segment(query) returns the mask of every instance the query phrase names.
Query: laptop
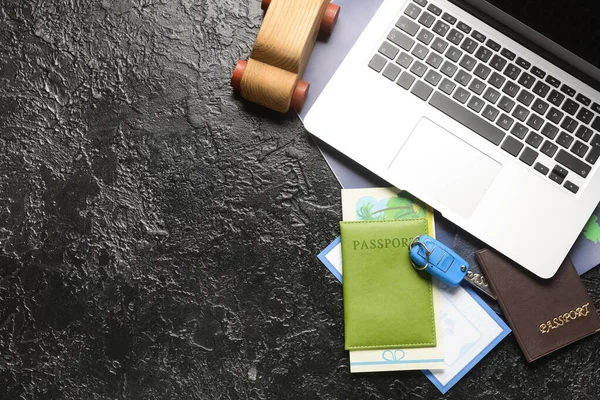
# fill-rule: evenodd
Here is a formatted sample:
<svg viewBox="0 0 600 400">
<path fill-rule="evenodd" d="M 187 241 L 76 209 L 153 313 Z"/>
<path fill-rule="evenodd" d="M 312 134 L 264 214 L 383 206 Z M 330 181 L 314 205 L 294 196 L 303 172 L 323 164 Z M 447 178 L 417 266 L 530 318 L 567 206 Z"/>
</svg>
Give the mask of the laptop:
<svg viewBox="0 0 600 400">
<path fill-rule="evenodd" d="M 576 3 L 553 0 L 412 0 L 408 1 L 384 0 L 371 20 L 304 118 L 307 130 L 398 188 L 408 191 L 437 210 L 450 220 L 538 276 L 548 279 L 554 275 L 600 200 L 600 53 L 599 16 L 595 11 L 596 0 L 582 0 Z"/>
</svg>

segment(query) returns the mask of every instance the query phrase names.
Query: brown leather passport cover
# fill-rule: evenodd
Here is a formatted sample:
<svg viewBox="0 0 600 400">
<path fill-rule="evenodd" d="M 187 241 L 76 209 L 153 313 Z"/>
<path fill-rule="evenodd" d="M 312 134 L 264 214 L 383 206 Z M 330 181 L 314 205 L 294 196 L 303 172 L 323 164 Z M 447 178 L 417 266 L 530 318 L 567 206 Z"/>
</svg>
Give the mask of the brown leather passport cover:
<svg viewBox="0 0 600 400">
<path fill-rule="evenodd" d="M 587 292 L 568 257 L 565 260 L 554 277 L 547 280 L 538 277 L 492 250 L 482 250 L 476 253 L 483 271 L 516 338 L 518 343 L 528 362 L 530 362 L 594 333 L 600 331 L 600 318 Z"/>
</svg>

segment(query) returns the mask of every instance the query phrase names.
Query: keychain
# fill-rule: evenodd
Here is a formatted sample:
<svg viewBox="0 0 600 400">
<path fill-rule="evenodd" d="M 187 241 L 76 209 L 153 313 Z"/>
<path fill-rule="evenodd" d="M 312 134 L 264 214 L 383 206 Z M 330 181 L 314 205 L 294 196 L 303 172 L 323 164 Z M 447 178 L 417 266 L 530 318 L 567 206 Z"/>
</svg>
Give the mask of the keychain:
<svg viewBox="0 0 600 400">
<path fill-rule="evenodd" d="M 469 264 L 452 250 L 440 242 L 427 235 L 422 235 L 414 238 L 409 245 L 409 254 L 411 262 L 414 268 L 418 270 L 424 270 L 436 278 L 452 287 L 457 287 L 465 277 L 469 268 Z"/>
</svg>

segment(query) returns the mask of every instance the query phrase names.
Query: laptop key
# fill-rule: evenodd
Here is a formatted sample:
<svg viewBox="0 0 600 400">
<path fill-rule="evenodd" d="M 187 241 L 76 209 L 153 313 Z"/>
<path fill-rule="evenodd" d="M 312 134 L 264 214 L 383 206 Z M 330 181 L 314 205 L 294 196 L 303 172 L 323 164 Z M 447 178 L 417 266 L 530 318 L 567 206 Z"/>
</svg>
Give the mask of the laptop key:
<svg viewBox="0 0 600 400">
<path fill-rule="evenodd" d="M 542 129 L 541 133 L 545 136 L 552 140 L 555 138 L 559 131 L 559 129 L 555 126 L 547 122 Z"/>
<path fill-rule="evenodd" d="M 531 89 L 536 80 L 533 76 L 525 72 L 521 75 L 521 76 L 518 81 L 519 83 L 520 84 L 528 89 Z"/>
<path fill-rule="evenodd" d="M 396 47 L 389 42 L 385 41 L 382 44 L 379 49 L 379 53 L 389 58 L 390 59 L 394 59 L 397 55 L 399 51 Z"/>
<path fill-rule="evenodd" d="M 550 75 L 548 75 L 545 80 L 546 80 L 546 82 L 553 86 L 557 88 L 560 86 L 561 82 L 556 78 Z"/>
<path fill-rule="evenodd" d="M 577 119 L 584 123 L 589 124 L 592 120 L 594 116 L 594 114 L 589 110 L 585 108 L 582 108 L 579 112 L 577 116 Z"/>
<path fill-rule="evenodd" d="M 550 179 L 559 184 L 561 185 L 568 173 L 565 169 L 557 165 L 552 171 L 549 176 Z"/>
<path fill-rule="evenodd" d="M 424 75 L 428 68 L 422 63 L 418 61 L 415 61 L 412 66 L 410 70 L 413 73 L 419 77 L 421 77 Z"/>
<path fill-rule="evenodd" d="M 588 142 L 590 138 L 591 138 L 593 134 L 592 130 L 582 125 L 581 125 L 578 130 L 575 136 L 585 142 Z"/>
<path fill-rule="evenodd" d="M 561 125 L 561 127 L 571 133 L 574 133 L 576 128 L 579 126 L 579 123 L 570 117 L 566 116 Z"/>
<path fill-rule="evenodd" d="M 498 73 L 496 72 L 494 72 L 488 81 L 491 85 L 499 89 L 499 88 L 503 87 L 502 86 L 506 80 L 506 78 L 505 78 Z"/>
<path fill-rule="evenodd" d="M 470 90 L 479 95 L 481 95 L 485 89 L 487 87 L 486 86 L 483 82 L 478 79 L 474 79 L 469 87 Z"/>
<path fill-rule="evenodd" d="M 571 148 L 571 152 L 578 156 L 578 157 L 583 158 L 589 149 L 589 146 L 578 140 L 573 144 Z"/>
<path fill-rule="evenodd" d="M 383 72 L 383 76 L 384 76 L 390 80 L 393 81 L 397 78 L 401 71 L 401 68 L 395 64 L 391 63 L 389 63 Z"/>
<path fill-rule="evenodd" d="M 560 106 L 565 98 L 565 95 L 555 90 L 553 90 L 548 97 L 548 101 L 558 107 Z"/>
<path fill-rule="evenodd" d="M 514 107 L 516 103 L 512 100 L 509 98 L 505 96 L 503 96 L 500 100 L 498 104 L 498 107 L 504 111 L 508 113 L 510 113 Z"/>
<path fill-rule="evenodd" d="M 596 163 L 597 160 L 600 156 L 600 135 L 595 133 L 594 137 L 591 142 L 591 149 L 586 158 L 585 159 L 588 163 L 592 164 L 592 165 Z"/>
<path fill-rule="evenodd" d="M 415 42 L 415 41 L 401 32 L 395 29 L 393 29 L 387 37 L 387 39 L 408 52 L 411 49 Z"/>
<path fill-rule="evenodd" d="M 577 112 L 579 108 L 579 104 L 574 101 L 570 99 L 567 99 L 563 105 L 562 110 L 566 111 L 568 114 L 573 115 Z"/>
<path fill-rule="evenodd" d="M 501 130 L 480 117 L 464 108 L 464 106 L 445 96 L 438 92 L 435 92 L 430 99 L 429 104 L 470 129 L 487 140 L 496 145 L 499 145 L 505 137 L 505 133 Z"/>
<path fill-rule="evenodd" d="M 546 96 L 550 90 L 550 86 L 547 85 L 541 81 L 538 81 L 533 89 L 534 93 L 543 98 L 547 97 Z"/>
<path fill-rule="evenodd" d="M 465 104 L 469 98 L 470 97 L 470 93 L 465 89 L 461 87 L 459 87 L 455 92 L 453 96 L 453 98 L 462 104 Z"/>
<path fill-rule="evenodd" d="M 535 170 L 539 172 L 544 176 L 548 174 L 549 170 L 549 168 L 538 162 L 537 162 L 534 167 Z"/>
<path fill-rule="evenodd" d="M 492 52 L 487 48 L 481 45 L 475 54 L 475 57 L 483 62 L 487 62 L 491 57 L 492 56 Z"/>
<path fill-rule="evenodd" d="M 411 3 L 407 7 L 404 11 L 404 14 L 408 16 L 413 19 L 416 19 L 419 15 L 422 9 L 416 5 Z"/>
<path fill-rule="evenodd" d="M 521 105 L 517 105 L 517 106 L 513 112 L 512 115 L 513 116 L 522 122 L 526 120 L 530 113 L 530 111 L 526 108 Z"/>
<path fill-rule="evenodd" d="M 531 63 L 527 61 L 520 57 L 519 56 L 516 60 L 516 64 L 523 68 L 523 69 L 527 70 L 531 67 Z"/>
<path fill-rule="evenodd" d="M 426 81 L 432 85 L 435 86 L 439 83 L 442 77 L 442 75 L 436 71 L 432 69 L 430 69 L 425 76 L 425 81 Z"/>
<path fill-rule="evenodd" d="M 480 112 L 484 105 L 484 101 L 479 98 L 475 96 L 472 96 L 467 105 L 471 109 L 478 113 Z"/>
<path fill-rule="evenodd" d="M 437 16 L 438 16 L 441 14 L 442 10 L 438 7 L 433 4 L 431 4 L 426 8 L 430 11 Z"/>
<path fill-rule="evenodd" d="M 490 105 L 487 105 L 482 114 L 484 117 L 493 122 L 499 114 L 499 110 L 498 110 Z"/>
<path fill-rule="evenodd" d="M 445 61 L 440 70 L 441 72 L 449 77 L 453 77 L 456 72 L 458 68 L 457 66 L 447 61 Z"/>
<path fill-rule="evenodd" d="M 478 47 L 479 46 L 476 42 L 469 38 L 465 39 L 461 46 L 461 49 L 465 50 L 467 53 L 472 54 L 473 54 Z"/>
<path fill-rule="evenodd" d="M 501 51 L 501 53 L 500 54 L 512 61 L 513 60 L 515 59 L 516 55 L 511 51 L 505 48 Z"/>
<path fill-rule="evenodd" d="M 453 16 L 447 13 L 445 13 L 442 15 L 442 19 L 452 25 L 454 25 L 457 21 L 457 19 Z"/>
<path fill-rule="evenodd" d="M 436 19 L 435 17 L 427 12 L 423 12 L 421 15 L 421 16 L 418 21 L 420 23 L 426 27 L 429 28 L 432 26 Z"/>
<path fill-rule="evenodd" d="M 490 65 L 495 69 L 499 71 L 502 71 L 506 65 L 508 63 L 506 59 L 503 58 L 498 55 L 494 55 L 490 61 Z"/>
<path fill-rule="evenodd" d="M 551 158 L 555 155 L 558 149 L 557 145 L 548 140 L 546 140 L 542 146 L 541 148 L 541 152 L 547 156 Z"/>
<path fill-rule="evenodd" d="M 466 54 L 465 54 L 461 60 L 459 64 L 462 67 L 469 71 L 472 71 L 474 67 L 475 67 L 477 63 L 475 59 Z"/>
<path fill-rule="evenodd" d="M 501 148 L 513 156 L 516 157 L 520 152 L 524 146 L 523 143 L 516 139 L 511 136 L 507 136 L 502 145 Z"/>
<path fill-rule="evenodd" d="M 532 114 L 528 120 L 527 123 L 528 126 L 537 131 L 539 130 L 544 122 L 544 119 L 534 114 Z"/>
<path fill-rule="evenodd" d="M 416 79 L 414 76 L 409 73 L 405 71 L 401 74 L 401 75 L 397 82 L 398 85 L 403 88 L 407 90 L 409 89 Z"/>
<path fill-rule="evenodd" d="M 464 34 L 456 29 L 452 29 L 446 38 L 448 40 L 452 43 L 458 46 L 464 37 Z"/>
<path fill-rule="evenodd" d="M 434 50 L 441 54 L 443 53 L 448 46 L 448 43 L 438 37 L 436 37 L 436 38 L 431 46 Z"/>
<path fill-rule="evenodd" d="M 429 52 L 429 49 L 418 43 L 414 48 L 411 54 L 414 55 L 421 60 L 425 59 L 425 58 Z"/>
<path fill-rule="evenodd" d="M 427 0 L 412 0 L 416 3 L 423 7 L 424 7 L 428 4 Z"/>
<path fill-rule="evenodd" d="M 511 135 L 512 134 L 520 139 L 523 139 L 529 131 L 530 130 L 523 125 L 519 123 L 516 123 L 511 131 Z"/>
<path fill-rule="evenodd" d="M 484 97 L 484 99 L 493 104 L 495 104 L 498 100 L 500 97 L 500 93 L 497 91 L 491 88 L 488 88 L 485 93 L 483 97 Z"/>
<path fill-rule="evenodd" d="M 586 106 L 590 106 L 591 102 L 591 100 L 583 94 L 579 93 L 576 97 L 576 100 Z"/>
<path fill-rule="evenodd" d="M 500 51 L 501 47 L 501 45 L 491 39 L 488 39 L 487 43 L 486 41 L 486 46 L 495 51 Z"/>
<path fill-rule="evenodd" d="M 370 62 L 369 62 L 368 66 L 377 72 L 381 72 L 387 62 L 381 55 L 377 54 L 376 53 Z"/>
<path fill-rule="evenodd" d="M 466 34 L 468 34 L 471 32 L 472 28 L 464 23 L 463 22 L 459 22 L 457 25 L 457 28 Z"/>
<path fill-rule="evenodd" d="M 438 68 L 441 64 L 443 60 L 443 57 L 432 52 L 429 56 L 426 61 L 426 63 L 435 68 Z"/>
<path fill-rule="evenodd" d="M 417 81 L 413 87 L 411 91 L 411 93 L 418 97 L 419 98 L 424 101 L 428 101 L 427 100 L 433 91 L 433 88 L 421 81 Z"/>
<path fill-rule="evenodd" d="M 536 99 L 532 107 L 532 110 L 537 113 L 543 116 L 549 107 L 549 104 L 540 99 Z"/>
<path fill-rule="evenodd" d="M 398 57 L 395 62 L 404 68 L 407 69 L 415 58 L 412 57 L 403 51 Z"/>
<path fill-rule="evenodd" d="M 422 28 L 417 37 L 417 40 L 427 45 L 433 40 L 434 36 L 434 34 L 426 29 Z"/>
<path fill-rule="evenodd" d="M 440 85 L 439 88 L 445 93 L 449 95 L 451 94 L 456 87 L 457 85 L 448 79 L 446 78 L 444 78 L 444 79 Z"/>
<path fill-rule="evenodd" d="M 554 107 L 552 107 L 546 116 L 549 120 L 557 124 L 559 123 L 564 116 L 564 113 L 560 111 Z"/>
<path fill-rule="evenodd" d="M 574 97 L 576 92 L 575 91 L 574 89 L 565 84 L 563 84 L 560 90 L 564 93 L 571 97 Z"/>
<path fill-rule="evenodd" d="M 463 53 L 462 51 L 453 46 L 451 46 L 446 53 L 445 56 L 451 60 L 455 62 L 458 62 Z"/>
<path fill-rule="evenodd" d="M 515 65 L 511 63 L 509 63 L 505 69 L 504 71 L 504 75 L 505 75 L 511 79 L 516 80 L 520 74 L 521 73 L 521 69 Z"/>
<path fill-rule="evenodd" d="M 475 75 L 484 80 L 486 80 L 488 76 L 489 76 L 491 72 L 490 68 L 483 64 L 479 63 L 475 69 L 474 72 Z"/>
<path fill-rule="evenodd" d="M 533 94 L 524 89 L 519 93 L 519 95 L 517 98 L 518 101 L 526 106 L 528 106 L 531 104 L 535 97 Z"/>
<path fill-rule="evenodd" d="M 455 75 L 454 80 L 464 86 L 468 85 L 472 78 L 472 76 L 462 69 Z"/>
<path fill-rule="evenodd" d="M 546 76 L 546 73 L 537 67 L 535 65 L 531 70 L 532 73 L 539 78 L 542 79 Z"/>
<path fill-rule="evenodd" d="M 502 91 L 512 97 L 515 97 L 519 90 L 520 89 L 518 85 L 512 81 L 508 81 L 503 88 Z"/>
<path fill-rule="evenodd" d="M 531 132 L 527 137 L 527 139 L 525 140 L 527 144 L 531 145 L 533 148 L 537 149 L 541 144 L 543 140 L 542 136 L 534 132 Z"/>
<path fill-rule="evenodd" d="M 450 27 L 449 25 L 440 20 L 438 20 L 433 27 L 432 30 L 439 35 L 443 37 L 446 35 Z"/>
<path fill-rule="evenodd" d="M 568 169 L 574 172 L 581 177 L 586 178 L 591 170 L 590 166 L 575 156 L 571 154 L 565 150 L 560 150 L 554 159 Z"/>
<path fill-rule="evenodd" d="M 478 41 L 482 43 L 486 40 L 486 36 L 481 33 L 477 31 L 473 31 L 471 35 L 474 38 Z"/>
<path fill-rule="evenodd" d="M 564 185 L 565 188 L 575 194 L 578 192 L 579 188 L 578 186 L 573 183 L 569 181 L 566 181 Z"/>
<path fill-rule="evenodd" d="M 525 148 L 518 159 L 530 166 L 534 163 L 538 156 L 538 153 L 534 150 L 529 147 L 525 147 Z"/>
<path fill-rule="evenodd" d="M 558 144 L 568 149 L 572 143 L 574 139 L 574 138 L 565 132 L 561 132 L 556 141 Z"/>
<path fill-rule="evenodd" d="M 498 119 L 496 124 L 503 129 L 507 131 L 508 131 L 513 124 L 514 123 L 514 119 L 505 114 L 502 114 Z"/>
<path fill-rule="evenodd" d="M 406 17 L 406 16 L 402 15 L 399 19 L 396 24 L 396 27 L 407 33 L 411 36 L 413 36 L 418 32 L 419 28 L 418 24 Z"/>
<path fill-rule="evenodd" d="M 594 121 L 591 126 L 593 129 L 599 132 L 600 132 L 600 117 L 596 117 Z"/>
</svg>

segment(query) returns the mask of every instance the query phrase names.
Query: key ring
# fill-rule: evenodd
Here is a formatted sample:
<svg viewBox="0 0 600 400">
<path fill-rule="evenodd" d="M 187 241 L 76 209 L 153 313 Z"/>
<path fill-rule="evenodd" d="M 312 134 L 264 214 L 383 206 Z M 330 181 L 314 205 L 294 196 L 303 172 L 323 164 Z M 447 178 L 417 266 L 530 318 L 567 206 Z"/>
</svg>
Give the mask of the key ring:
<svg viewBox="0 0 600 400">
<path fill-rule="evenodd" d="M 429 258 L 431 253 L 424 243 L 418 241 L 419 237 L 420 236 L 415 236 L 412 240 L 409 245 L 409 253 L 415 245 L 420 245 L 425 251 L 426 261 L 424 266 L 422 267 L 418 267 L 410 258 L 410 261 L 413 267 L 417 270 L 421 271 L 426 269 L 429 264 Z"/>
</svg>

